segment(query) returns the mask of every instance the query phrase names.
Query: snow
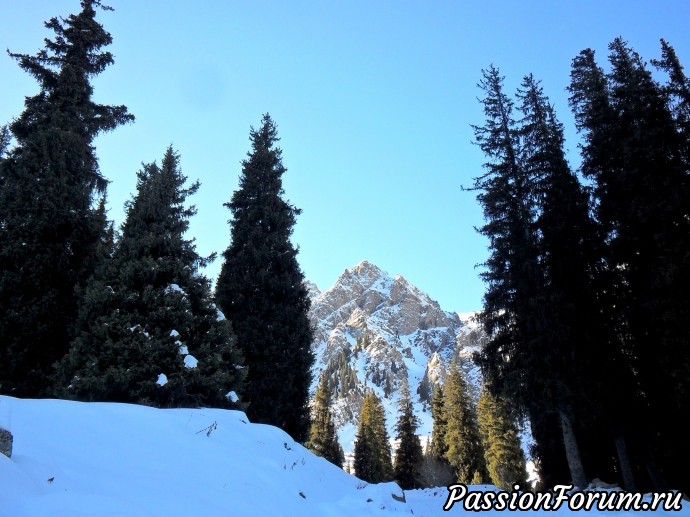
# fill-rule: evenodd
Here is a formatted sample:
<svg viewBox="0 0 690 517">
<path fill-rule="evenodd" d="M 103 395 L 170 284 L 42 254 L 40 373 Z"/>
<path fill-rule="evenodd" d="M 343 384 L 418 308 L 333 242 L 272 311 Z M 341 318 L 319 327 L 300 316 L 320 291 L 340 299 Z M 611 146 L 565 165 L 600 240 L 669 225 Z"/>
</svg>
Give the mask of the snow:
<svg viewBox="0 0 690 517">
<path fill-rule="evenodd" d="M 166 293 L 175 292 L 184 295 L 186 295 L 185 291 L 181 288 L 178 284 L 172 283 L 165 290 Z"/>
<path fill-rule="evenodd" d="M 198 364 L 198 360 L 193 356 L 191 354 L 189 355 L 185 355 L 184 359 L 184 363 L 187 368 L 196 368 Z"/>
<path fill-rule="evenodd" d="M 239 398 L 235 391 L 231 391 L 227 393 L 226 396 L 231 402 L 235 403 L 239 401 Z"/>
<path fill-rule="evenodd" d="M 447 514 L 442 510 L 450 492 L 444 487 L 412 491 L 403 493 L 395 483 L 367 484 L 306 450 L 277 427 L 250 423 L 243 412 L 214 409 L 159 409 L 143 406 L 109 403 L 83 403 L 59 400 L 24 400 L 0 396 L 0 417 L 15 437 L 12 459 L 0 455 L 0 517 L 142 516 L 241 516 L 270 515 L 293 516 L 408 515 L 433 517 Z M 684 503 L 683 509 L 677 512 L 657 510 L 654 514 L 681 516 L 690 515 L 690 504 Z M 565 506 L 557 511 L 530 512 L 535 514 L 560 516 L 571 513 Z M 461 504 L 457 502 L 448 515 L 465 515 Z M 591 510 L 589 516 L 618 515 L 624 512 L 602 512 Z M 495 487 L 481 486 L 469 490 L 495 491 Z"/>
<path fill-rule="evenodd" d="M 166 384 L 167 384 L 168 380 L 166 375 L 162 373 L 160 373 L 156 382 L 158 385 L 163 386 Z"/>
</svg>

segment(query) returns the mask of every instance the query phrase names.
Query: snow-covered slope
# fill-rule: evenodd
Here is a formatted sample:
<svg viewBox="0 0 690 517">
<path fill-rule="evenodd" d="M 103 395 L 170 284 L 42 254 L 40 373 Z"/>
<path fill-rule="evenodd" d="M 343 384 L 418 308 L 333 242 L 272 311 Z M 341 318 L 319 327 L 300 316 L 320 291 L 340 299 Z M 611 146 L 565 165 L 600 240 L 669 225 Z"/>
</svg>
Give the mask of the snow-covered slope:
<svg viewBox="0 0 690 517">
<path fill-rule="evenodd" d="M 390 435 L 396 420 L 398 395 L 403 379 L 407 379 L 421 423 L 418 433 L 422 436 L 430 434 L 432 423 L 428 405 L 434 382 L 443 382 L 445 370 L 453 356 L 457 355 L 476 393 L 480 382 L 478 370 L 471 360 L 471 355 L 485 339 L 477 325 L 471 323 L 471 314 L 464 315 L 464 320 L 456 313 L 445 311 L 433 300 L 400 275 L 392 277 L 368 261 L 362 261 L 353 268 L 345 271 L 330 289 L 322 292 L 310 284 L 310 291 L 313 295 L 310 318 L 315 329 L 315 351 L 314 388 L 321 373 L 326 370 L 330 376 L 335 392 L 333 407 L 341 443 L 345 451 L 351 451 L 363 395 L 366 389 L 373 389 L 384 402 Z"/>
<path fill-rule="evenodd" d="M 444 487 L 402 492 L 395 483 L 367 484 L 306 450 L 275 427 L 250 423 L 242 412 L 213 409 L 176 409 L 164 410 L 126 404 L 73 402 L 58 400 L 23 400 L 0 396 L 0 427 L 8 429 L 15 435 L 12 458 L 0 455 L 0 517 L 181 517 L 276 516 L 325 517 L 393 514 L 428 517 L 447 515 L 442 509 L 449 493 Z M 565 504 L 559 511 L 529 512 L 534 514 L 556 516 L 571 513 Z M 677 516 L 690 514 L 687 502 L 681 510 L 654 513 Z M 462 504 L 457 503 L 448 514 L 465 514 Z M 589 511 L 590 516 L 611 515 L 623 512 Z M 496 491 L 492 486 L 475 486 L 469 490 Z"/>
<path fill-rule="evenodd" d="M 368 485 L 321 458 L 315 456 L 276 427 L 250 423 L 243 412 L 214 409 L 177 409 L 163 410 L 134 405 L 105 403 L 82 403 L 58 400 L 23 400 L 0 396 L 0 427 L 7 427 L 15 435 L 12 459 L 0 455 L 0 517 L 147 516 L 316 516 L 375 515 L 393 512 L 412 515 L 440 515 L 447 491 L 421 492 L 407 502 L 396 501 L 391 494 L 402 498 L 403 494 L 396 484 Z"/>
</svg>

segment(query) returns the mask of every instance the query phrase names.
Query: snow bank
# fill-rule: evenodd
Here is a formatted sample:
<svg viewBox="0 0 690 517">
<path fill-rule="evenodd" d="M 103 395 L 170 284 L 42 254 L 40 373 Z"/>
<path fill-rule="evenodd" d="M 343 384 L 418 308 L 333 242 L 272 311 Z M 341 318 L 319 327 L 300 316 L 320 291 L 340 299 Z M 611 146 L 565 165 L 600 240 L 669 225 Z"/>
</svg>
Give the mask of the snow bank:
<svg viewBox="0 0 690 517">
<path fill-rule="evenodd" d="M 58 400 L 23 400 L 0 396 L 0 416 L 14 436 L 14 452 L 11 459 L 0 455 L 0 517 L 147 516 L 303 516 L 402 515 L 426 516 L 464 514 L 462 507 L 456 504 L 447 514 L 442 509 L 449 492 L 442 488 L 402 492 L 395 483 L 367 484 L 310 452 L 275 427 L 250 423 L 243 412 L 214 409 L 158 409 L 135 405 L 104 403 L 83 403 Z M 681 512 L 665 512 L 673 516 L 690 515 L 687 503 Z M 567 509 L 554 512 L 535 512 L 549 515 L 569 513 Z M 591 511 L 588 515 L 612 515 Z"/>
</svg>

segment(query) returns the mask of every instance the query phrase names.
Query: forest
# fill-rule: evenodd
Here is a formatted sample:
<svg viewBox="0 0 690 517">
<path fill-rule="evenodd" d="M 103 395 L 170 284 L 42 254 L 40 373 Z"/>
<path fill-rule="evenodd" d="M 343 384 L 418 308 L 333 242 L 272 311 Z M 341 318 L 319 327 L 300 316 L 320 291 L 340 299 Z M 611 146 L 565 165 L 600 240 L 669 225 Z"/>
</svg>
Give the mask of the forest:
<svg viewBox="0 0 690 517">
<path fill-rule="evenodd" d="M 449 378 L 433 395 L 434 435 L 424 451 L 416 435 L 409 391 L 401 396 L 397 451 L 392 455 L 376 396 L 365 397 L 355 450 L 354 474 L 373 482 L 396 479 L 404 489 L 458 482 L 526 486 L 523 455 L 517 444 L 517 425 L 528 421 L 535 441 L 532 453 L 544 489 L 569 480 L 584 488 L 595 477 L 614 480 L 630 491 L 679 489 L 690 494 L 690 437 L 683 417 L 690 413 L 690 359 L 687 324 L 690 315 L 690 83 L 670 42 L 660 40 L 660 55 L 648 64 L 621 37 L 611 41 L 606 65 L 587 48 L 572 59 L 568 93 L 579 136 L 581 165 L 573 170 L 565 152 L 564 129 L 538 79 L 528 73 L 515 93 L 506 92 L 500 70 L 493 65 L 477 73 L 485 120 L 475 122 L 473 134 L 487 162 L 469 187 L 483 209 L 484 223 L 478 230 L 490 243 L 481 275 L 486 287 L 479 322 L 492 339 L 477 356 L 486 384 L 475 408 L 456 364 L 449 365 Z M 99 170 L 94 138 L 136 121 L 126 106 L 95 103 L 92 80 L 113 63 L 110 35 L 96 19 L 98 11 L 111 9 L 96 0 L 82 0 L 80 12 L 44 24 L 54 34 L 36 54 L 10 53 L 21 69 L 37 81 L 40 92 L 25 99 L 23 112 L 0 130 L 0 394 L 23 398 L 60 398 L 87 401 L 125 402 L 161 407 L 208 407 L 244 409 L 251 421 L 276 425 L 336 465 L 344 462 L 329 412 L 332 387 L 324 376 L 310 402 L 313 361 L 308 294 L 291 237 L 300 209 L 286 201 L 281 178 L 285 173 L 276 122 L 267 113 L 249 133 L 251 147 L 241 167 L 239 188 L 228 195 L 230 245 L 221 255 L 222 267 L 215 285 L 200 270 L 216 256 L 200 256 L 186 230 L 197 209 L 188 201 L 200 187 L 182 173 L 179 153 L 171 146 L 162 151 L 160 161 L 143 164 L 122 225 L 116 228 L 106 212 L 108 179 Z"/>
</svg>

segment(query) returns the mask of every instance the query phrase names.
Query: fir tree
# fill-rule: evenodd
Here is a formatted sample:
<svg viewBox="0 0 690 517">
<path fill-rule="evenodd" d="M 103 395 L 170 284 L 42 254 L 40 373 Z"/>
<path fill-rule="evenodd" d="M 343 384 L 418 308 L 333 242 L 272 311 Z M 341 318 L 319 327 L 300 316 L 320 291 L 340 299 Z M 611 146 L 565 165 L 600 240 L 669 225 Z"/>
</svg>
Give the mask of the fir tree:
<svg viewBox="0 0 690 517">
<path fill-rule="evenodd" d="M 510 491 L 515 483 L 525 487 L 527 479 L 525 459 L 521 447 L 517 427 L 505 401 L 491 395 L 485 388 L 481 394 L 477 406 L 478 424 L 483 446 L 488 473 L 492 483 L 498 487 Z"/>
<path fill-rule="evenodd" d="M 38 81 L 41 92 L 26 99 L 24 112 L 10 124 L 10 128 L 17 144 L 2 162 L 0 193 L 0 333 L 4 337 L 0 352 L 0 392 L 17 396 L 38 396 L 46 393 L 53 364 L 67 352 L 77 308 L 75 286 L 82 285 L 94 270 L 96 253 L 102 230 L 94 203 L 105 192 L 107 182 L 100 172 L 92 143 L 95 137 L 133 119 L 124 106 L 109 106 L 93 102 L 91 80 L 113 62 L 112 54 L 99 50 L 112 42 L 111 37 L 96 20 L 96 7 L 107 9 L 95 0 L 82 0 L 82 11 L 65 19 L 54 17 L 44 25 L 56 35 L 45 42 L 46 47 L 35 55 L 9 53 L 19 62 L 19 66 Z"/>
<path fill-rule="evenodd" d="M 316 454 L 323 457 L 337 466 L 342 467 L 344 462 L 344 452 L 338 441 L 338 439 L 330 408 L 331 400 L 328 376 L 324 373 L 321 377 L 320 381 L 315 393 L 313 403 L 311 425 L 309 439 L 306 444 L 309 449 Z"/>
<path fill-rule="evenodd" d="M 217 282 L 216 297 L 218 304 L 234 325 L 238 341 L 249 369 L 245 393 L 248 403 L 247 414 L 251 420 L 281 427 L 298 441 L 306 441 L 309 431 L 309 412 L 308 401 L 313 355 L 311 350 L 312 334 L 308 318 L 309 300 L 302 273 L 297 262 L 297 250 L 289 240 L 299 210 L 283 200 L 282 177 L 286 170 L 282 163 L 282 150 L 275 145 L 279 139 L 274 121 L 266 114 L 259 129 L 250 131 L 252 149 L 243 165 L 239 188 L 226 205 L 231 211 L 231 244 L 224 253 L 224 262 Z"/>
<path fill-rule="evenodd" d="M 127 206 L 127 217 L 122 229 L 122 235 L 111 258 L 105 261 L 89 283 L 80 308 L 78 323 L 79 334 L 59 367 L 59 395 L 79 400 L 131 402 L 165 407 L 198 406 L 232 407 L 244 376 L 230 324 L 211 302 L 210 282 L 198 272 L 211 259 L 198 256 L 193 241 L 183 238 L 196 208 L 185 206 L 186 198 L 198 191 L 198 182 L 185 188 L 186 178 L 179 168 L 179 157 L 169 147 L 159 167 L 155 162 L 144 166 L 138 174 L 137 195 Z"/>
<path fill-rule="evenodd" d="M 361 479 L 373 483 L 383 482 L 392 480 L 394 475 L 391 460 L 391 451 L 385 424 L 385 415 L 381 402 L 373 392 L 369 392 L 364 398 L 355 441 L 354 454 L 354 474 Z"/>
<path fill-rule="evenodd" d="M 457 482 L 467 484 L 475 482 L 479 479 L 482 483 L 488 478 L 482 445 L 478 427 L 476 411 L 473 406 L 465 379 L 456 361 L 452 362 L 444 389 L 444 405 L 447 419 L 445 441 L 447 449 L 445 456 L 454 471 Z"/>
<path fill-rule="evenodd" d="M 420 469 L 423 455 L 421 444 L 419 438 L 415 433 L 419 423 L 418 419 L 414 413 L 414 408 L 410 396 L 408 384 L 405 380 L 400 391 L 399 410 L 396 426 L 398 445 L 394 458 L 394 478 L 402 489 L 413 489 L 421 487 Z"/>
</svg>

